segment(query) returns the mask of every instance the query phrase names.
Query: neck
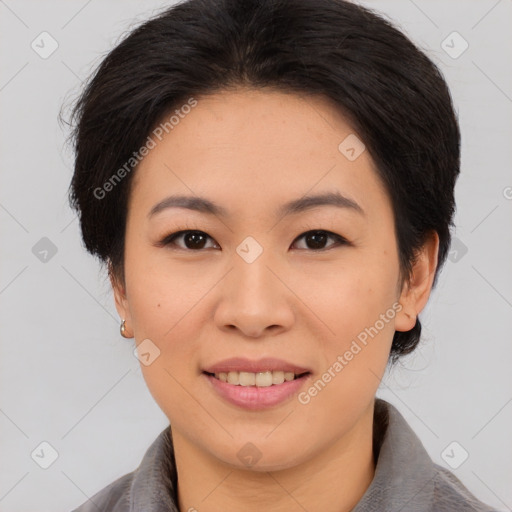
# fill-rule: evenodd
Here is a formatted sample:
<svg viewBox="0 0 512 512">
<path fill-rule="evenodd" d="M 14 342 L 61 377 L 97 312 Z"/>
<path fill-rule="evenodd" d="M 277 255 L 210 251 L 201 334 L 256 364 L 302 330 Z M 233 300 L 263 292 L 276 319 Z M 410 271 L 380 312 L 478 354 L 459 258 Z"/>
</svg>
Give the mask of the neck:
<svg viewBox="0 0 512 512">
<path fill-rule="evenodd" d="M 352 430 L 337 440 L 326 449 L 297 466 L 276 471 L 254 471 L 234 468 L 205 453 L 178 432 L 172 432 L 178 480 L 178 502 L 180 511 L 222 512 L 229 510 L 259 511 L 266 509 L 276 512 L 350 512 L 360 500 L 374 477 L 375 469 L 372 439 L 374 406 L 373 401 Z"/>
</svg>

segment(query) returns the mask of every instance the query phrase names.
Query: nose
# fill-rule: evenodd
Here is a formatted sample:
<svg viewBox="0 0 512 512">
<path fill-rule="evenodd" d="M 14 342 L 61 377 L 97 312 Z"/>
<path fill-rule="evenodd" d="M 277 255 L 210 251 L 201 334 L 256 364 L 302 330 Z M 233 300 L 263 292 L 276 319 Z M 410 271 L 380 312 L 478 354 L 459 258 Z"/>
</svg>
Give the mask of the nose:
<svg viewBox="0 0 512 512">
<path fill-rule="evenodd" d="M 245 337 L 258 338 L 271 334 L 277 334 L 290 328 L 294 321 L 293 300 L 294 294 L 286 285 L 286 276 L 276 263 L 271 261 L 264 251 L 255 261 L 248 262 L 235 253 L 233 257 L 233 268 L 227 275 L 220 288 L 221 297 L 215 313 L 215 323 L 222 330 L 228 331 L 239 330 Z"/>
</svg>

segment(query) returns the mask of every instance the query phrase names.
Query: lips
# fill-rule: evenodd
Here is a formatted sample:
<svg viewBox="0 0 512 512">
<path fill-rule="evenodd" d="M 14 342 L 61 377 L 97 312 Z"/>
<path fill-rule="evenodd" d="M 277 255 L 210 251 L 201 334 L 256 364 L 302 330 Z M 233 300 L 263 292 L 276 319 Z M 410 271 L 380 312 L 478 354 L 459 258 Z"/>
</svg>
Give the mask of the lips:
<svg viewBox="0 0 512 512">
<path fill-rule="evenodd" d="M 279 406 L 288 403 L 307 385 L 312 375 L 307 374 L 289 381 L 285 381 L 280 384 L 272 384 L 267 386 L 251 385 L 235 385 L 222 381 L 210 374 L 203 372 L 202 376 L 204 377 L 208 389 L 212 391 L 219 398 L 233 406 L 253 411 L 258 411 Z"/>
<path fill-rule="evenodd" d="M 212 391 L 218 396 L 231 404 L 241 408 L 256 411 L 274 407 L 286 403 L 307 384 L 311 377 L 311 372 L 309 368 L 276 358 L 265 358 L 257 360 L 251 360 L 243 358 L 231 358 L 206 367 L 201 372 Z"/>
</svg>

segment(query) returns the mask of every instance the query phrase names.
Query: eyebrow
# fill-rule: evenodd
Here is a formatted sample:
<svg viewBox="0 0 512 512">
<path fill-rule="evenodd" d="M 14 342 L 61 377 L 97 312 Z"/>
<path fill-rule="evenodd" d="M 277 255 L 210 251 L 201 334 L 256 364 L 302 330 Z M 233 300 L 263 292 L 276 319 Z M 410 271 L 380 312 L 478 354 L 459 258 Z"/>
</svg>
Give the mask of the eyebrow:
<svg viewBox="0 0 512 512">
<path fill-rule="evenodd" d="M 365 216 L 365 212 L 359 204 L 353 200 L 337 192 L 327 192 L 321 194 L 306 196 L 286 203 L 278 208 L 275 215 L 279 217 L 284 217 L 291 214 L 295 214 L 312 209 L 319 206 L 332 206 L 351 210 Z M 223 207 L 205 198 L 197 196 L 174 195 L 166 198 L 154 205 L 148 215 L 149 218 L 168 208 L 182 208 L 221 217 L 229 217 L 229 212 Z"/>
</svg>

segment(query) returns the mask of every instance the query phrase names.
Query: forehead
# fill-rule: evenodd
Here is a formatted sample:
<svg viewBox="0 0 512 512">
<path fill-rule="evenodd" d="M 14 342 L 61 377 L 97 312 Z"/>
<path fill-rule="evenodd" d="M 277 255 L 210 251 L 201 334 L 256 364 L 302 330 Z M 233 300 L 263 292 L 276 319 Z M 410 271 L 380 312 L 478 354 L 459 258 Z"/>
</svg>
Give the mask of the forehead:
<svg viewBox="0 0 512 512">
<path fill-rule="evenodd" d="M 208 96 L 196 98 L 196 105 L 175 117 L 175 123 L 159 140 L 153 137 L 156 144 L 143 159 L 136 171 L 132 188 L 135 202 L 142 199 L 154 201 L 170 193 L 185 193 L 189 195 L 216 196 L 216 202 L 230 204 L 235 209 L 251 205 L 256 208 L 315 192 L 335 191 L 349 197 L 382 194 L 383 189 L 370 157 L 349 123 L 331 101 L 323 97 L 299 95 L 273 90 L 240 89 L 235 91 L 224 91 Z M 347 154 L 347 144 L 355 150 Z"/>
<path fill-rule="evenodd" d="M 321 152 L 337 153 L 340 136 L 347 135 L 354 131 L 344 117 L 330 100 L 321 96 L 310 96 L 287 93 L 270 89 L 259 90 L 249 89 L 238 89 L 234 91 L 223 91 L 196 99 L 196 105 L 180 116 L 173 116 L 175 124 L 167 129 L 163 136 L 166 142 L 176 150 L 192 153 L 198 157 L 205 153 L 211 154 L 214 150 L 247 153 L 255 149 L 260 156 L 275 156 L 275 149 L 281 147 L 285 150 L 296 150 L 282 155 L 290 159 L 299 157 L 306 151 L 310 153 Z M 160 125 L 165 129 L 164 124 L 168 117 Z M 180 111 L 179 107 L 174 111 Z"/>
</svg>

